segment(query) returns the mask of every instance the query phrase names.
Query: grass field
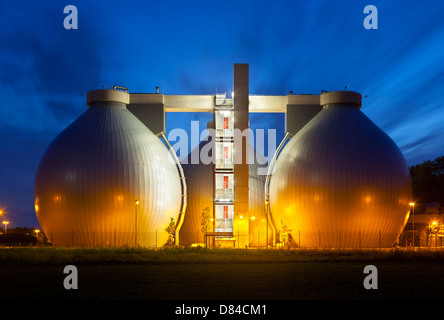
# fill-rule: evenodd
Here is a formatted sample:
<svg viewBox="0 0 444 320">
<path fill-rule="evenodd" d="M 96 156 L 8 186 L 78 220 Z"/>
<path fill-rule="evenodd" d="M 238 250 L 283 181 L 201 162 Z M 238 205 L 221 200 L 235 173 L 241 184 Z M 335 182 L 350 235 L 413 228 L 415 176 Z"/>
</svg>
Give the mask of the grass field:
<svg viewBox="0 0 444 320">
<path fill-rule="evenodd" d="M 169 248 L 155 250 L 115 248 L 111 249 L 101 249 L 15 248 L 2 248 L 0 252 L 0 299 L 53 300 L 155 300 L 312 300 L 347 300 L 444 299 L 444 251 L 378 250 L 258 250 L 233 249 Z M 366 290 L 362 284 L 366 276 L 363 272 L 365 265 L 376 265 L 378 272 L 378 290 Z M 78 290 L 66 290 L 62 284 L 67 275 L 62 272 L 65 265 L 75 265 L 78 270 Z"/>
</svg>

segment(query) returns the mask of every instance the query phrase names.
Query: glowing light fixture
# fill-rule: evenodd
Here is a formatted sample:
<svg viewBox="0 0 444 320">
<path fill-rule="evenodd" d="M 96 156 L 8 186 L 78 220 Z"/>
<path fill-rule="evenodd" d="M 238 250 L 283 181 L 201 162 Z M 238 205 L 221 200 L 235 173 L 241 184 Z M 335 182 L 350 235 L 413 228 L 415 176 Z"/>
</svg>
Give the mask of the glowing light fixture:
<svg viewBox="0 0 444 320">
<path fill-rule="evenodd" d="M 7 232 L 7 225 L 10 223 L 7 221 L 3 221 L 3 223 L 5 226 L 5 235 Z"/>
</svg>

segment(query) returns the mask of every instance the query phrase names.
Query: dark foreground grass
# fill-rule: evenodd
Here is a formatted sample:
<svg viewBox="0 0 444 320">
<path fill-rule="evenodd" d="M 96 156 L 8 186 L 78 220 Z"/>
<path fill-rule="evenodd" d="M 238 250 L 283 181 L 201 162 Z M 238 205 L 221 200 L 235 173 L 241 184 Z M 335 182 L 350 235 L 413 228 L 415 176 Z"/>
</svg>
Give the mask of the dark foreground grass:
<svg viewBox="0 0 444 320">
<path fill-rule="evenodd" d="M 61 264 L 73 264 L 77 263 L 84 264 L 181 264 L 236 263 L 266 263 L 289 262 L 321 262 L 384 261 L 444 261 L 444 250 L 437 249 L 421 250 L 385 249 L 380 250 L 336 249 L 328 249 L 265 250 L 193 248 L 187 248 L 177 247 L 156 249 L 136 248 L 63 248 L 41 247 L 22 247 L 18 248 L 0 248 L 0 265 L 35 265 L 42 264 L 46 265 Z"/>
<path fill-rule="evenodd" d="M 99 249 L 15 248 L 0 250 L 1 299 L 52 300 L 155 300 L 269 300 L 408 299 L 444 299 L 444 252 L 427 250 L 419 251 L 393 250 L 256 250 L 234 249 L 168 248 L 155 250 L 122 248 Z M 68 264 L 77 266 L 79 288 L 75 290 L 66 290 L 63 285 L 64 278 L 63 269 Z M 364 267 L 369 264 L 376 265 L 378 272 L 378 290 L 365 290 L 363 280 L 367 275 L 363 273 Z"/>
</svg>

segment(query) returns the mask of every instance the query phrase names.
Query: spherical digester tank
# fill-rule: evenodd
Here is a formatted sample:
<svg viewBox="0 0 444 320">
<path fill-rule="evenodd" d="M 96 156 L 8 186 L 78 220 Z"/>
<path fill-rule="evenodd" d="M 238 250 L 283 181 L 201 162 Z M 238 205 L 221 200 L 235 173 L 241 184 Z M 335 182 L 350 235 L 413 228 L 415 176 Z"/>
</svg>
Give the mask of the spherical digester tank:
<svg viewBox="0 0 444 320">
<path fill-rule="evenodd" d="M 179 232 L 180 245 L 189 246 L 193 244 L 200 244 L 204 243 L 204 232 L 201 231 L 204 226 L 201 224 L 202 220 L 202 214 L 207 207 L 208 209 L 207 213 L 212 219 L 213 205 L 213 182 L 214 184 L 213 173 L 214 169 L 212 164 L 204 164 L 199 159 L 199 163 L 191 163 L 191 152 L 187 158 L 186 163 L 182 163 L 182 166 L 187 184 L 187 206 L 182 226 Z M 200 143 L 198 147 L 199 154 L 205 145 L 213 142 L 204 142 L 206 141 Z"/>
<path fill-rule="evenodd" d="M 361 112 L 361 94 L 347 92 L 329 92 L 321 95 L 322 110 L 287 143 L 277 160 L 270 182 L 270 202 L 273 221 L 277 230 L 288 229 L 294 241 L 301 247 L 344 248 L 361 248 L 393 247 L 407 222 L 412 194 L 410 173 L 405 158 L 393 140 Z"/>
<path fill-rule="evenodd" d="M 186 163 L 182 163 L 183 170 L 187 181 L 187 207 L 182 226 L 180 230 L 180 244 L 186 246 L 204 243 L 204 234 L 202 230 L 201 218 L 203 210 L 208 207 L 210 216 L 213 217 L 214 181 L 214 168 L 213 163 L 206 164 L 201 161 L 198 163 L 192 163 L 191 158 L 191 154 L 198 151 L 199 155 L 204 147 L 203 153 L 209 151 L 214 141 L 204 142 L 199 143 L 198 150 L 193 151 L 188 157 Z M 271 238 L 272 232 L 267 232 L 267 220 L 264 202 L 264 188 L 266 168 L 266 159 L 255 150 L 251 143 L 248 147 L 249 153 L 249 211 L 248 216 L 244 219 L 249 219 L 248 224 L 248 235 L 242 235 L 249 238 L 248 244 L 251 246 L 267 246 L 266 237 Z M 264 168 L 261 172 L 260 168 Z"/>
<path fill-rule="evenodd" d="M 88 92 L 87 100 L 88 109 L 77 119 L 58 135 L 45 152 L 36 172 L 34 197 L 37 217 L 42 228 L 49 240 L 56 246 L 163 246 L 169 237 L 164 228 L 169 224 L 171 218 L 177 219 L 181 202 L 181 188 L 178 171 L 167 149 L 160 140 L 125 107 L 129 102 L 129 93 L 116 90 L 95 90 Z"/>
</svg>

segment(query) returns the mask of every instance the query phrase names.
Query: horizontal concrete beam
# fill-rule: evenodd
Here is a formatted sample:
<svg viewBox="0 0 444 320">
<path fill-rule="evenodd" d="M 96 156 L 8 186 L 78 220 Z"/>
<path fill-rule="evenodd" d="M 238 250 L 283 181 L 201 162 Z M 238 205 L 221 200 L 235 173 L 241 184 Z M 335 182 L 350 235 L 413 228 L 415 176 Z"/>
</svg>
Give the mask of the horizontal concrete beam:
<svg viewBox="0 0 444 320">
<path fill-rule="evenodd" d="M 213 112 L 215 105 L 215 95 L 172 95 L 154 94 L 132 93 L 130 95 L 130 104 L 156 104 L 163 103 L 165 106 L 165 112 Z M 319 105 L 320 102 L 319 95 L 293 95 L 283 96 L 249 95 L 249 112 L 258 113 L 285 113 L 286 111 L 287 104 L 298 105 L 296 104 L 310 105 L 308 104 Z"/>
<path fill-rule="evenodd" d="M 215 105 L 215 95 L 167 95 L 155 93 L 128 93 L 117 90 L 94 90 L 87 93 L 87 105 L 93 102 L 106 101 L 110 101 L 121 102 L 127 104 L 164 104 L 165 112 L 213 112 Z M 319 95 L 299 95 L 277 96 L 255 95 L 249 95 L 249 112 L 258 113 L 286 113 L 287 104 L 294 105 L 300 104 L 303 105 L 320 105 L 320 100 Z"/>
<path fill-rule="evenodd" d="M 165 111 L 168 112 L 211 112 L 214 110 L 215 102 L 215 95 L 165 95 L 164 101 L 165 105 Z"/>
</svg>

